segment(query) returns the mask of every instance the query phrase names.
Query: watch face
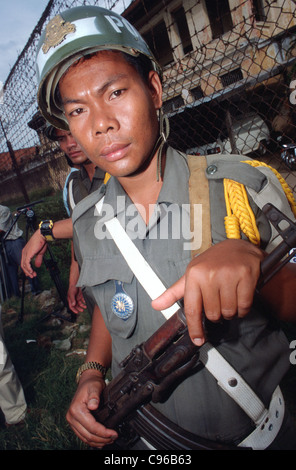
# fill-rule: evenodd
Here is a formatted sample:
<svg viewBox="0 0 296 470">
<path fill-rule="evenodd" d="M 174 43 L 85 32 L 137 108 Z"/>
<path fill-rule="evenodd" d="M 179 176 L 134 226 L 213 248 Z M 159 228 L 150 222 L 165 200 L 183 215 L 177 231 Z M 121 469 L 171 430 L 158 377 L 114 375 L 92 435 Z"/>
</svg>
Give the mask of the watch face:
<svg viewBox="0 0 296 470">
<path fill-rule="evenodd" d="M 46 229 L 47 230 L 51 230 L 52 226 L 53 225 L 51 221 L 44 221 L 42 224 L 42 228 Z"/>
<path fill-rule="evenodd" d="M 47 221 L 42 221 L 40 224 L 40 231 L 43 236 L 48 239 L 53 240 L 54 238 L 52 234 L 52 232 L 53 222 L 50 220 L 45 220 Z"/>
<path fill-rule="evenodd" d="M 48 222 L 42 222 L 41 227 L 41 231 L 44 232 L 42 231 L 47 231 L 49 230 L 49 226 Z"/>
</svg>

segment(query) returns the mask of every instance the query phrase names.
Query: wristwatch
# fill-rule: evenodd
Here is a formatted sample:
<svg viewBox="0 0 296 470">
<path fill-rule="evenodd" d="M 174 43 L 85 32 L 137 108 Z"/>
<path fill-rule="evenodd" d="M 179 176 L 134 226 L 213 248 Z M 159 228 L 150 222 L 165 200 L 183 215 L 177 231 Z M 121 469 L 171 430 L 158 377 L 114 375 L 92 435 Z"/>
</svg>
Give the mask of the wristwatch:
<svg viewBox="0 0 296 470">
<path fill-rule="evenodd" d="M 78 385 L 81 376 L 84 371 L 91 369 L 97 370 L 97 371 L 101 372 L 103 380 L 104 379 L 107 371 L 107 368 L 106 368 L 99 363 L 94 361 L 90 361 L 81 365 L 78 370 L 76 376 L 76 382 Z"/>
<path fill-rule="evenodd" d="M 45 220 L 40 222 L 39 226 L 41 234 L 45 237 L 46 241 L 53 241 L 55 238 L 52 233 L 53 223 L 53 221 L 51 220 Z"/>
</svg>

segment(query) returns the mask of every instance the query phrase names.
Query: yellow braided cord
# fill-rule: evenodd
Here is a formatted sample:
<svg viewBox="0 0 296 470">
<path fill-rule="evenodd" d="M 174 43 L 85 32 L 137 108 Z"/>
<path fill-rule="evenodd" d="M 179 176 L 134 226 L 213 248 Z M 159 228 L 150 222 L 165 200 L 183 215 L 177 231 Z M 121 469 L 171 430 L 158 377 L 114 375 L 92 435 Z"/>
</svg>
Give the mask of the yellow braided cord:
<svg viewBox="0 0 296 470">
<path fill-rule="evenodd" d="M 227 238 L 237 239 L 241 238 L 241 230 L 253 244 L 258 245 L 260 244 L 260 235 L 256 224 L 256 220 L 253 212 L 250 206 L 246 190 L 244 185 L 229 179 L 224 179 L 224 191 L 227 214 L 225 218 L 225 227 Z M 279 181 L 290 205 L 293 213 L 296 217 L 296 202 L 292 192 L 287 183 L 277 170 L 262 162 L 254 160 L 247 160 L 242 163 L 247 163 L 254 167 L 263 166 L 268 168 L 275 174 Z"/>
<path fill-rule="evenodd" d="M 106 172 L 105 175 L 104 180 L 104 184 L 107 184 L 108 180 L 110 179 L 111 175 Z"/>
<path fill-rule="evenodd" d="M 265 167 L 269 168 L 277 177 L 286 195 L 288 201 L 290 205 L 292 211 L 296 218 L 296 202 L 292 191 L 285 180 L 282 176 L 277 170 L 270 166 L 262 162 L 256 160 L 252 160 L 250 161 L 247 160 L 242 162 L 245 163 L 249 164 L 254 167 L 262 166 Z"/>
<path fill-rule="evenodd" d="M 241 230 L 253 244 L 258 245 L 260 244 L 260 235 L 256 223 L 255 217 L 249 203 L 247 194 L 244 185 L 229 179 L 224 179 L 224 190 L 227 214 L 224 220 L 227 238 L 237 239 L 241 238 Z"/>
</svg>

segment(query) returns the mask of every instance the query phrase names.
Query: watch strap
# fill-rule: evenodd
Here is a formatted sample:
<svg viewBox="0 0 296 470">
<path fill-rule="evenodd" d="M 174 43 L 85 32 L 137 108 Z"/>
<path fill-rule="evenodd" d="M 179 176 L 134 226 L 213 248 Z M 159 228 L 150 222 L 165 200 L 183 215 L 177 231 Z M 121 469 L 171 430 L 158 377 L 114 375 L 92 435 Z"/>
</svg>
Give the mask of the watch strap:
<svg viewBox="0 0 296 470">
<path fill-rule="evenodd" d="M 54 241 L 55 239 L 54 235 L 53 237 L 52 229 L 54 224 L 52 220 L 43 220 L 45 221 L 41 221 L 39 225 L 40 231 L 42 235 L 46 240 L 47 241 Z"/>
<path fill-rule="evenodd" d="M 93 361 L 89 361 L 81 365 L 78 370 L 76 376 L 76 381 L 78 385 L 81 376 L 83 372 L 90 369 L 97 370 L 101 373 L 103 377 L 102 377 L 104 380 L 106 373 L 107 369 L 104 366 L 97 362 Z"/>
</svg>

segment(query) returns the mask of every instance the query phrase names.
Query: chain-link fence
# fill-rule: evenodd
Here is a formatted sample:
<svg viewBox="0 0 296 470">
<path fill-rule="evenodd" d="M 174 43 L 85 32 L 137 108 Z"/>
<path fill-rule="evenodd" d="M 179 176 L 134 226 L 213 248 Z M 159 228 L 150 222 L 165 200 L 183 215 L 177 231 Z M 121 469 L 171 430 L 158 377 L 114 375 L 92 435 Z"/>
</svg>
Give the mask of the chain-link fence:
<svg viewBox="0 0 296 470">
<path fill-rule="evenodd" d="M 144 36 L 164 69 L 164 108 L 170 119 L 170 143 L 180 149 L 197 155 L 214 152 L 242 153 L 271 164 L 282 174 L 292 189 L 296 192 L 296 150 L 292 147 L 296 140 L 296 47 L 296 1 L 288 0 L 162 0 L 107 1 L 51 0 L 18 59 L 5 83 L 3 103 L 0 107 L 0 193 L 2 200 L 18 193 L 27 199 L 32 188 L 45 184 L 57 189 L 62 188 L 68 169 L 67 164 L 56 146 L 44 137 L 42 123 L 37 112 L 36 93 L 35 53 L 41 32 L 51 18 L 65 9 L 86 4 L 97 5 L 122 13 Z"/>
</svg>

